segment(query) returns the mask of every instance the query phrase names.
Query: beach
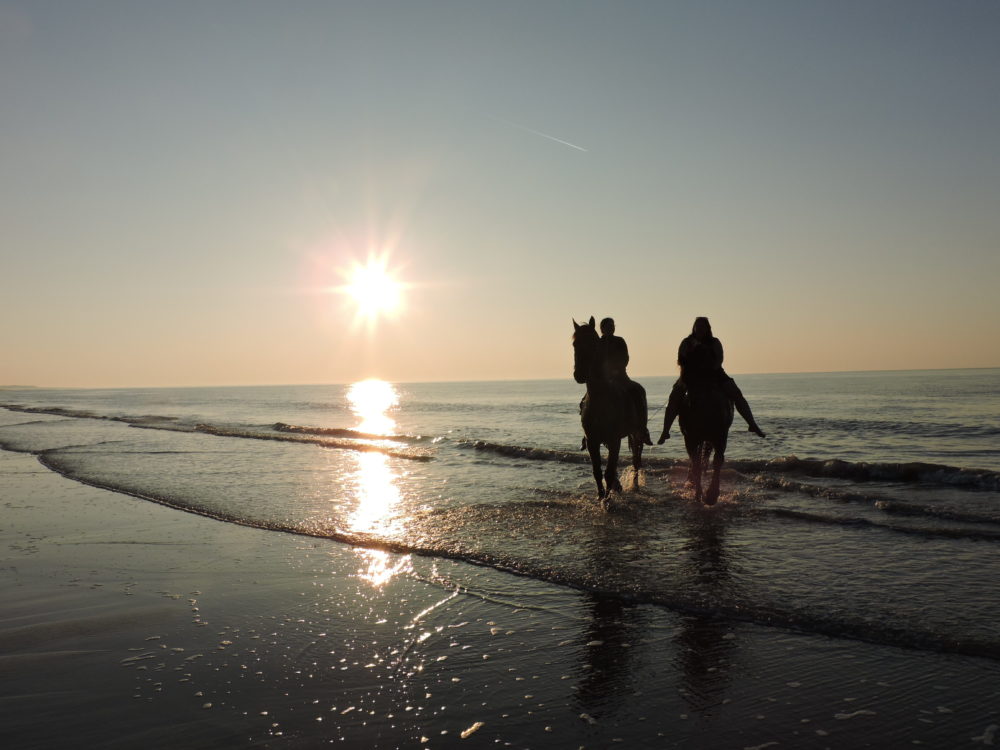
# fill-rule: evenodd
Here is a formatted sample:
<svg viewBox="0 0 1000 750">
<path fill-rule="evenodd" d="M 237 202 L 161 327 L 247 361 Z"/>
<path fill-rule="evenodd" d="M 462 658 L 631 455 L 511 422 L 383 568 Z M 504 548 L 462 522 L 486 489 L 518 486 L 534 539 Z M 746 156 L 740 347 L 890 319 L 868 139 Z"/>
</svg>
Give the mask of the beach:
<svg viewBox="0 0 1000 750">
<path fill-rule="evenodd" d="M 991 744 L 1000 718 L 1000 666 L 992 660 L 875 645 L 678 613 L 448 560 L 356 550 L 338 543 L 224 523 L 67 480 L 45 469 L 31 454 L 0 452 L 4 616 L 0 628 L 3 670 L 0 726 L 5 748 L 45 748 L 70 744 L 79 748 L 358 747 L 800 747 L 833 748 L 918 746 L 944 748 Z"/>
<path fill-rule="evenodd" d="M 0 0 L 0 71 L 3 241 L 0 292 L 0 750 L 463 749 L 895 750 L 1000 747 L 1000 210 L 999 2 L 420 2 L 161 2 Z"/>
</svg>

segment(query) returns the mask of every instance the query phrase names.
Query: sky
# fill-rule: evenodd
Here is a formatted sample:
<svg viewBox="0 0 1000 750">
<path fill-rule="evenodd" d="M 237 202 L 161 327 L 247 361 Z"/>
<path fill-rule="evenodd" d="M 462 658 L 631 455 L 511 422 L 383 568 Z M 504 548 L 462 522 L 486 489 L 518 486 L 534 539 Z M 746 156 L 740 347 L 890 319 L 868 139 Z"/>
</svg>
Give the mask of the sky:
<svg viewBox="0 0 1000 750">
<path fill-rule="evenodd" d="M 1000 366 L 1000 4 L 991 0 L 789 0 L 409 2 L 0 0 L 0 384 L 85 387 L 345 383 L 372 376 L 398 382 L 572 377 L 571 321 L 611 316 L 629 344 L 633 377 L 676 374 L 676 347 L 698 315 L 709 316 L 731 374 Z M 400 307 L 363 319 L 345 289 L 351 269 L 375 259 L 400 286 Z"/>
</svg>

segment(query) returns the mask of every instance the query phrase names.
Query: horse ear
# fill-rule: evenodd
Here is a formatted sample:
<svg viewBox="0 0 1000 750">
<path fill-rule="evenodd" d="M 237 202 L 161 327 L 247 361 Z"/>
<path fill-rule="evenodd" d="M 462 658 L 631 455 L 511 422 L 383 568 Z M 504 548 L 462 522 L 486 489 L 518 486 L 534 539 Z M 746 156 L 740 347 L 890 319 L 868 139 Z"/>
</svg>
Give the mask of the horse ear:
<svg viewBox="0 0 1000 750">
<path fill-rule="evenodd" d="M 595 319 L 592 315 L 589 320 L 589 326 L 593 328 L 596 327 L 595 320 Z"/>
<path fill-rule="evenodd" d="M 575 318 L 571 319 L 573 320 L 574 329 L 578 331 L 581 326 L 575 321 Z"/>
</svg>

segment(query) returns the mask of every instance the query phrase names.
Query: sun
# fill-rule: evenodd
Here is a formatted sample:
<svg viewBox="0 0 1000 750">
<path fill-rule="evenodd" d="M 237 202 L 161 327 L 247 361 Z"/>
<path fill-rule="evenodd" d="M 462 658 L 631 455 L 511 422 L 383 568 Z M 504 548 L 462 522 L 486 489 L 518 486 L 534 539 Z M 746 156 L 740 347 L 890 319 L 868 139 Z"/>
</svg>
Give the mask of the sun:
<svg viewBox="0 0 1000 750">
<path fill-rule="evenodd" d="M 404 285 L 396 279 L 388 267 L 384 258 L 370 257 L 365 265 L 357 264 L 347 273 L 347 283 L 338 290 L 354 302 L 359 317 L 371 321 L 383 315 L 394 313 L 400 309 L 402 302 Z"/>
</svg>

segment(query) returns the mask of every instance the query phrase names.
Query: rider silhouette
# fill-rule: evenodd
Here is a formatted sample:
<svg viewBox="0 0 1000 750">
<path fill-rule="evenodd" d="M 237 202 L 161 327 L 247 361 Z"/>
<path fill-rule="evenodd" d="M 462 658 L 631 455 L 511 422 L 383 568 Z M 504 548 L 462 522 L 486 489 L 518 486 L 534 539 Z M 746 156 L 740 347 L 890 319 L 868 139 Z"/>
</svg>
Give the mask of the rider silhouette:
<svg viewBox="0 0 1000 750">
<path fill-rule="evenodd" d="M 748 404 L 736 383 L 722 368 L 723 350 L 721 342 L 712 335 L 711 325 L 706 317 L 697 317 L 694 323 L 691 335 L 682 340 L 678 352 L 678 363 L 681 369 L 681 375 L 671 390 L 664 418 L 664 428 L 658 440 L 658 445 L 670 438 L 669 431 L 682 403 L 688 384 L 716 382 L 733 403 L 736 409 L 748 424 L 748 431 L 765 438 L 764 433 L 757 424 Z"/>
<path fill-rule="evenodd" d="M 598 356 L 602 363 L 606 379 L 616 383 L 620 383 L 630 381 L 625 371 L 629 361 L 629 354 L 627 344 L 623 338 L 614 334 L 615 324 L 613 318 L 604 318 L 600 324 L 601 336 L 598 342 Z"/>
<path fill-rule="evenodd" d="M 640 418 L 644 442 L 649 445 L 653 445 L 646 424 L 646 418 L 648 413 L 646 399 L 644 390 L 628 378 L 626 370 L 629 360 L 628 346 L 622 337 L 615 335 L 615 321 L 609 317 L 603 319 L 600 323 L 601 337 L 598 343 L 598 356 L 602 363 L 606 379 L 613 384 L 621 387 L 628 393 L 634 402 L 637 414 Z"/>
<path fill-rule="evenodd" d="M 645 390 L 627 376 L 626 369 L 630 359 L 627 344 L 622 337 L 615 335 L 615 322 L 611 317 L 601 320 L 600 325 L 601 336 L 598 341 L 597 356 L 604 376 L 607 381 L 628 393 L 634 404 L 641 423 L 644 444 L 652 445 L 646 422 L 648 411 Z M 581 444 L 581 450 L 586 449 L 586 437 Z M 586 396 L 580 403 L 581 414 Z"/>
</svg>

